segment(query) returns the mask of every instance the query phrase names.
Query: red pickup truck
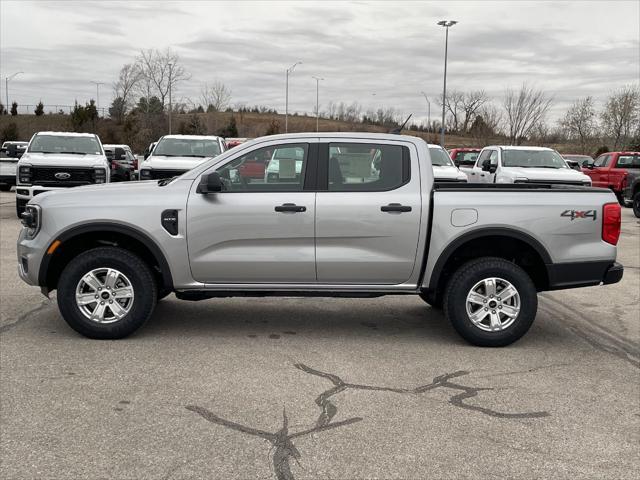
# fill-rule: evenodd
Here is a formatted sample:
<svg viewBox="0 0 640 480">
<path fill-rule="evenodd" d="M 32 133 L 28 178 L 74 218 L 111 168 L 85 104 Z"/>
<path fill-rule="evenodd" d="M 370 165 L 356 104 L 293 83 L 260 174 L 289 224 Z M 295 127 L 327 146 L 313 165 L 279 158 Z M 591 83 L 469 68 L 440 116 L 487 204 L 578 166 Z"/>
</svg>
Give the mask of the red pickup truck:
<svg viewBox="0 0 640 480">
<path fill-rule="evenodd" d="M 455 148 L 449 151 L 450 156 L 454 163 L 457 167 L 464 166 L 468 167 L 470 166 L 472 167 L 476 162 L 477 157 L 482 150 L 479 148 Z"/>
<path fill-rule="evenodd" d="M 592 186 L 597 187 L 610 188 L 616 195 L 621 204 L 624 204 L 622 195 L 627 183 L 628 169 L 640 170 L 640 152 L 634 152 L 622 151 L 620 152 L 610 152 L 604 153 L 596 158 L 593 162 L 588 162 L 583 165 L 582 171 L 592 179 Z"/>
</svg>

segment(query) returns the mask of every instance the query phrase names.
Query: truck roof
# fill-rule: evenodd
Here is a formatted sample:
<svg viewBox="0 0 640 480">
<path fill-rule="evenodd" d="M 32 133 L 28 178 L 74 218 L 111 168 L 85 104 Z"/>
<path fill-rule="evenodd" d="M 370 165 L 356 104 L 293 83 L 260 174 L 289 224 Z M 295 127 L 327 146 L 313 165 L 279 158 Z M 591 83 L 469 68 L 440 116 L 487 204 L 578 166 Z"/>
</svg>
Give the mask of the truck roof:
<svg viewBox="0 0 640 480">
<path fill-rule="evenodd" d="M 405 141 L 409 141 L 413 143 L 427 143 L 421 138 L 416 136 L 392 134 L 380 133 L 354 132 L 307 132 L 305 133 L 291 133 L 274 135 L 268 136 L 269 140 L 278 140 L 302 138 L 339 138 L 352 139 L 356 138 L 360 139 L 383 140 L 397 140 L 401 139 Z M 260 137 L 254 140 L 264 140 L 265 137 Z"/>
<path fill-rule="evenodd" d="M 70 132 L 48 131 L 39 131 L 41 132 L 36 132 L 36 135 L 52 135 L 57 136 L 80 137 L 93 137 L 97 135 L 93 133 L 84 133 Z"/>
<path fill-rule="evenodd" d="M 553 149 L 547 147 L 531 146 L 522 146 L 502 145 L 490 145 L 492 146 L 487 146 L 483 148 L 499 148 L 505 150 L 527 150 L 548 151 L 553 151 Z"/>
<path fill-rule="evenodd" d="M 217 140 L 221 138 L 221 137 L 213 135 L 187 135 L 174 134 L 170 135 L 165 135 L 161 138 L 182 139 L 206 139 Z"/>
</svg>

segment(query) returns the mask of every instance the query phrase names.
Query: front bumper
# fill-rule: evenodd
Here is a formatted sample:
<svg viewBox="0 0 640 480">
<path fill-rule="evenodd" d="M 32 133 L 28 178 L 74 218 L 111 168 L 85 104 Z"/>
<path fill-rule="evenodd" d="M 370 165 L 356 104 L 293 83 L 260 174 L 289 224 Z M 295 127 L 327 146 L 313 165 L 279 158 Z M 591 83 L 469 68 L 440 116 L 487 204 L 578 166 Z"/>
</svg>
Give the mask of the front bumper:
<svg viewBox="0 0 640 480">
<path fill-rule="evenodd" d="M 66 190 L 72 187 L 49 187 L 34 185 L 27 186 L 25 185 L 16 185 L 16 198 L 27 201 L 39 194 L 49 191 L 60 190 Z"/>
<path fill-rule="evenodd" d="M 598 285 L 602 284 L 606 285 L 616 283 L 622 279 L 624 271 L 624 266 L 617 262 L 607 261 L 597 261 L 593 262 L 583 262 L 552 264 L 547 265 L 547 270 L 549 282 L 549 290 L 554 290 L 574 288 Z"/>
<path fill-rule="evenodd" d="M 34 286 L 39 286 L 39 272 L 43 257 L 48 247 L 47 235 L 43 235 L 42 231 L 32 239 L 27 238 L 26 233 L 26 228 L 22 228 L 19 234 L 17 242 L 17 250 L 18 272 L 21 279 L 28 284 Z"/>
</svg>

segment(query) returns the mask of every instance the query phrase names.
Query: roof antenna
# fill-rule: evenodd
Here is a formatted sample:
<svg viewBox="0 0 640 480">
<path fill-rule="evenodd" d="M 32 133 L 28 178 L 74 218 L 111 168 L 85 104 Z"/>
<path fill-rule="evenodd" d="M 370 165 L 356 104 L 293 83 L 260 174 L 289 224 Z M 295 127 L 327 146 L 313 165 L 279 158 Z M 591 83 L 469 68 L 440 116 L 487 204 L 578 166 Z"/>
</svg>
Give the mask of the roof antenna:
<svg viewBox="0 0 640 480">
<path fill-rule="evenodd" d="M 401 126 L 397 127 L 393 129 L 388 133 L 393 134 L 401 134 L 402 129 L 403 129 L 409 120 L 412 116 L 412 114 L 410 114 Z"/>
</svg>

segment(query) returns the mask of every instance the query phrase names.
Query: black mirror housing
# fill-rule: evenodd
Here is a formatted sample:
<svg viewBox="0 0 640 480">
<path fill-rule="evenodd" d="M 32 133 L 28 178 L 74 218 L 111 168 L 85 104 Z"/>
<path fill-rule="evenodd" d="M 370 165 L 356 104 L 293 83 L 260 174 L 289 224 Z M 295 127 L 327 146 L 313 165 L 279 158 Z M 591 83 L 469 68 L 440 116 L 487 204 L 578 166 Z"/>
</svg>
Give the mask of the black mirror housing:
<svg viewBox="0 0 640 480">
<path fill-rule="evenodd" d="M 206 194 L 220 192 L 223 190 L 223 185 L 222 181 L 218 172 L 213 172 L 201 176 L 199 185 L 198 186 L 196 192 L 202 194 Z"/>
</svg>

